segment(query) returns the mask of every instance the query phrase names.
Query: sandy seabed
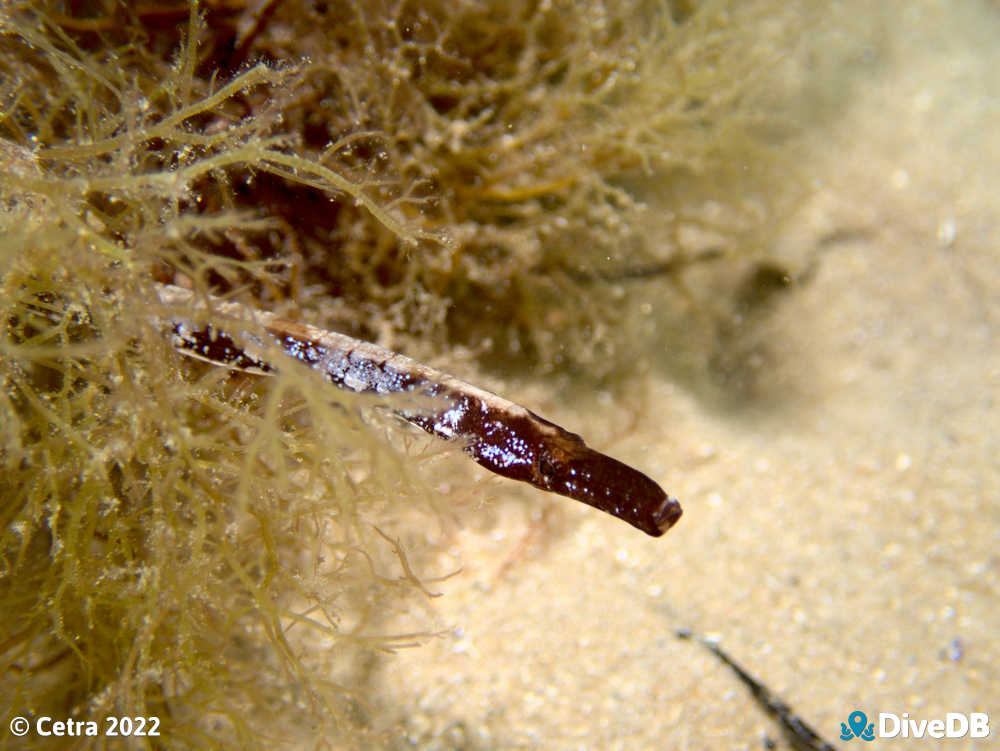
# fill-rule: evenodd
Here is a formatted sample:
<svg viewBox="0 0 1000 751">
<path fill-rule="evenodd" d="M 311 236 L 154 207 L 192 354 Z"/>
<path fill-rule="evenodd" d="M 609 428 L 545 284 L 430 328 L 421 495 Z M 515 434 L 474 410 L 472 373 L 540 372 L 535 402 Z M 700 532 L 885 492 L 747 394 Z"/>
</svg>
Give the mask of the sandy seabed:
<svg viewBox="0 0 1000 751">
<path fill-rule="evenodd" d="M 985 2 L 886 4 L 876 58 L 852 86 L 844 112 L 811 140 L 801 167 L 815 189 L 780 237 L 780 244 L 810 261 L 809 277 L 786 294 L 767 323 L 768 361 L 758 378 L 776 399 L 739 411 L 714 407 L 650 369 L 647 408 L 624 439 L 592 440 L 592 436 L 619 435 L 615 404 L 565 405 L 554 396 L 533 406 L 658 479 L 684 503 L 685 517 L 667 536 L 656 541 L 602 514 L 536 493 L 531 502 L 564 506 L 532 527 L 520 507 L 500 519 L 492 534 L 461 533 L 456 542 L 463 571 L 435 588 L 445 594 L 433 604 L 447 635 L 387 660 L 377 675 L 385 705 L 403 714 L 401 747 L 488 749 L 788 749 L 788 740 L 729 670 L 698 644 L 674 637 L 680 627 L 711 636 L 837 748 L 990 748 L 1000 736 L 1000 311 L 1000 5 Z M 840 726 L 854 709 L 934 720 L 951 712 L 991 714 L 990 738 L 839 740 Z"/>
</svg>

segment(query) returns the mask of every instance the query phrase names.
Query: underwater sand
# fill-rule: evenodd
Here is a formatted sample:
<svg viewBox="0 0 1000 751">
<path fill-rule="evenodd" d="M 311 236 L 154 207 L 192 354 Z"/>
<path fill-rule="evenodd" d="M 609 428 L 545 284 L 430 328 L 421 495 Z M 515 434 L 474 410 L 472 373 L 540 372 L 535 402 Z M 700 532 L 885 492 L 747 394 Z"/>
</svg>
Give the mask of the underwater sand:
<svg viewBox="0 0 1000 751">
<path fill-rule="evenodd" d="M 784 251 L 813 265 L 804 280 L 782 296 L 764 326 L 767 360 L 756 377 L 769 398 L 731 408 L 697 399 L 654 367 L 648 372 L 648 407 L 627 430 L 613 401 L 569 404 L 552 393 L 527 403 L 661 481 L 684 505 L 685 517 L 658 541 L 584 506 L 533 492 L 519 503 L 499 504 L 493 533 L 467 530 L 454 539 L 461 573 L 432 587 L 445 594 L 431 605 L 446 636 L 384 660 L 375 676 L 385 713 L 399 713 L 403 730 L 418 747 L 448 749 L 761 749 L 768 739 L 785 749 L 789 743 L 729 670 L 697 644 L 674 638 L 682 626 L 711 636 L 837 748 L 994 748 L 1000 731 L 1000 369 L 1000 202 L 1000 10 L 995 3 L 901 3 L 837 120 L 811 140 L 801 167 L 816 188 L 779 239 Z M 989 712 L 994 732 L 987 740 L 880 740 L 841 742 L 840 725 L 854 708 L 933 720 L 951 712 Z M 532 525 L 529 510 L 552 509 Z M 654 302 L 660 289 L 642 287 Z"/>
</svg>

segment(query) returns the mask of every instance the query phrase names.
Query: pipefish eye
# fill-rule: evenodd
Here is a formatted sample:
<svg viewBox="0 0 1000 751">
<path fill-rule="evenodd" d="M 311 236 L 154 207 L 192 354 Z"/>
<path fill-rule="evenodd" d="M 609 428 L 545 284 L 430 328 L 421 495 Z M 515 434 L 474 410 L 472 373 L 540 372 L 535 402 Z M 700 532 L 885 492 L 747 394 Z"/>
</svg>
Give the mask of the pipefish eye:
<svg viewBox="0 0 1000 751">
<path fill-rule="evenodd" d="M 552 457 L 548 453 L 543 453 L 538 457 L 537 466 L 537 471 L 547 485 L 551 485 L 559 475 L 561 471 L 561 465 Z"/>
</svg>

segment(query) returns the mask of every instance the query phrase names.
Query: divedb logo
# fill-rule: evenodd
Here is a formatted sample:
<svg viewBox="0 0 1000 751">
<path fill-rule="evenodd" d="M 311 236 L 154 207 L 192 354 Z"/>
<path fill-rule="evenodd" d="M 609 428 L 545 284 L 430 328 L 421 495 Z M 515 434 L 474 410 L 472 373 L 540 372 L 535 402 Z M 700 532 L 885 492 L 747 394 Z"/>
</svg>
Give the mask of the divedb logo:
<svg viewBox="0 0 1000 751">
<path fill-rule="evenodd" d="M 985 713 L 973 712 L 968 714 L 951 712 L 947 713 L 943 719 L 912 719 L 909 714 L 878 713 L 878 723 L 869 722 L 866 713 L 856 709 L 848 717 L 847 722 L 842 722 L 840 738 L 845 741 L 857 738 L 864 741 L 873 741 L 876 737 L 885 739 L 902 738 L 986 738 L 990 735 L 989 716 Z"/>
</svg>

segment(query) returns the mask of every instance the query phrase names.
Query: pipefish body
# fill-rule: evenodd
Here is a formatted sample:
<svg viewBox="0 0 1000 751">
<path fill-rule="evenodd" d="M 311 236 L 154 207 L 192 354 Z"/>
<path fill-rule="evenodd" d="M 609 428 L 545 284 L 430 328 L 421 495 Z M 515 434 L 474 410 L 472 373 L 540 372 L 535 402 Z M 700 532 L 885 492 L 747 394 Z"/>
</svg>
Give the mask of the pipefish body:
<svg viewBox="0 0 1000 751">
<path fill-rule="evenodd" d="M 501 476 L 528 483 L 537 488 L 572 498 L 608 513 L 655 537 L 662 535 L 682 516 L 681 506 L 647 476 L 623 463 L 589 448 L 581 438 L 513 402 L 382 347 L 335 332 L 281 319 L 273 314 L 215 298 L 199 299 L 193 292 L 176 286 L 157 284 L 158 300 L 172 311 L 162 319 L 173 333 L 175 346 L 184 354 L 238 370 L 273 372 L 277 367 L 264 359 L 260 340 L 250 332 L 255 328 L 266 331 L 283 353 L 321 372 L 329 383 L 354 392 L 383 394 L 412 393 L 433 397 L 443 406 L 415 411 L 397 410 L 403 418 L 438 438 L 463 441 L 465 452 L 480 465 Z M 232 329 L 228 332 L 207 324 L 197 324 L 183 311 L 206 306 L 220 317 L 232 320 Z M 240 322 L 251 323 L 251 331 L 240 328 Z"/>
</svg>

